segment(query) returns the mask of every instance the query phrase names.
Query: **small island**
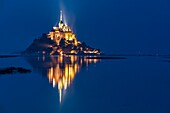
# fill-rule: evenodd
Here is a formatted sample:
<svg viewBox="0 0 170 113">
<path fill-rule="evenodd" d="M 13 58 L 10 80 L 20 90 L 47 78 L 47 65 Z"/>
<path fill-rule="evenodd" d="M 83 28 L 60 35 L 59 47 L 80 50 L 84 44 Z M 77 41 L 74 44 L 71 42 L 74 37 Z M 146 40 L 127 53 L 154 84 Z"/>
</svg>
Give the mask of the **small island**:
<svg viewBox="0 0 170 113">
<path fill-rule="evenodd" d="M 50 32 L 46 34 L 42 34 L 42 36 L 34 40 L 32 44 L 24 51 L 22 53 L 25 55 L 100 55 L 101 53 L 102 52 L 98 49 L 93 48 L 87 45 L 86 44 L 85 42 L 81 42 L 78 40 L 77 40 L 76 36 L 71 29 L 63 20 L 63 14 L 61 10 L 60 12 L 60 22 L 59 20 L 58 26 L 54 26 Z"/>
<path fill-rule="evenodd" d="M 6 68 L 0 68 L 0 75 L 3 74 L 9 74 L 22 73 L 20 74 L 30 73 L 31 71 L 31 70 L 20 67 L 8 67 Z"/>
</svg>

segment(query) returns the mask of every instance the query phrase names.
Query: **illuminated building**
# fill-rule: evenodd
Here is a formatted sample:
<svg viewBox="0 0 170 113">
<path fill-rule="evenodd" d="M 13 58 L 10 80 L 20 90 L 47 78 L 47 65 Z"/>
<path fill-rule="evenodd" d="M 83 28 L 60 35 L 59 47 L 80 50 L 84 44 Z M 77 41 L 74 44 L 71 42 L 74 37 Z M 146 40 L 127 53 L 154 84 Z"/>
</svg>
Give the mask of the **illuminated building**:
<svg viewBox="0 0 170 113">
<path fill-rule="evenodd" d="M 60 11 L 60 19 L 58 25 L 53 27 L 51 31 L 49 33 L 45 34 L 44 34 L 40 37 L 34 40 L 33 43 L 22 53 L 29 55 L 65 55 L 100 55 L 101 53 L 99 49 L 96 49 L 91 47 L 87 45 L 86 44 L 86 43 L 78 41 L 76 37 L 76 36 L 71 29 L 63 20 L 63 13 L 64 12 Z"/>
<path fill-rule="evenodd" d="M 61 10 L 60 12 L 60 20 L 58 24 L 58 26 L 53 27 L 52 31 L 49 32 L 48 37 L 49 38 L 54 41 L 55 41 L 57 45 L 61 45 L 60 44 L 61 39 L 65 39 L 69 45 L 70 42 L 71 43 L 75 45 L 76 47 L 78 43 L 80 43 L 76 38 L 76 36 L 72 31 L 70 27 L 66 25 L 63 21 L 63 14 Z"/>
</svg>

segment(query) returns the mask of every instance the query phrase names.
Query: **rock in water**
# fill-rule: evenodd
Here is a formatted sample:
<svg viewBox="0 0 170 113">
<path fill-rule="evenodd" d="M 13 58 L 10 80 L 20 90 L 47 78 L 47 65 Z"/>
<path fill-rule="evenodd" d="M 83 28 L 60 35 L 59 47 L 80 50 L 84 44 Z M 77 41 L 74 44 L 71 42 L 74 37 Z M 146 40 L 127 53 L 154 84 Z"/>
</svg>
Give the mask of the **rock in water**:
<svg viewBox="0 0 170 113">
<path fill-rule="evenodd" d="M 6 68 L 0 68 L 0 74 L 9 74 L 20 73 L 24 74 L 22 73 L 30 73 L 31 71 L 31 70 L 20 67 L 8 67 Z"/>
<path fill-rule="evenodd" d="M 60 15 L 60 20 L 58 24 L 58 26 L 54 26 L 50 32 L 46 34 L 44 34 L 40 37 L 34 40 L 32 44 L 23 52 L 23 54 L 32 55 L 64 55 L 62 54 L 71 55 L 97 55 L 101 54 L 101 51 L 98 49 L 93 48 L 87 45 L 83 42 L 81 42 L 78 40 L 77 40 L 76 36 L 73 32 L 70 27 L 66 25 L 62 18 L 62 12 Z"/>
</svg>

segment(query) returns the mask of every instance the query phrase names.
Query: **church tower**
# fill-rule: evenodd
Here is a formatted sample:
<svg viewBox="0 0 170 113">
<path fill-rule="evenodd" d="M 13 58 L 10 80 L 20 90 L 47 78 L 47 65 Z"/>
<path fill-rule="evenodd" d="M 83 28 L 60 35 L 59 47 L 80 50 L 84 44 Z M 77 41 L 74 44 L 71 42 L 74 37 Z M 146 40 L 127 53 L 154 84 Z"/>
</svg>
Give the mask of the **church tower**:
<svg viewBox="0 0 170 113">
<path fill-rule="evenodd" d="M 64 25 L 63 21 L 63 17 L 62 10 L 60 11 L 60 15 L 59 28 L 61 29 Z"/>
</svg>

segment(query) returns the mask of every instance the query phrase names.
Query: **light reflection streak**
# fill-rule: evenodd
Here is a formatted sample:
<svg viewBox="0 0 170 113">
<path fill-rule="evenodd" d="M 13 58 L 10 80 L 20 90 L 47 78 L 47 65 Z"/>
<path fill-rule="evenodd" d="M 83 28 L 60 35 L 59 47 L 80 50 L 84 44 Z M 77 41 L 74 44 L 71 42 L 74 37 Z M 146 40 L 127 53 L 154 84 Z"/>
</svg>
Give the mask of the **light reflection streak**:
<svg viewBox="0 0 170 113">
<path fill-rule="evenodd" d="M 27 59 L 34 68 L 36 68 L 36 70 L 40 70 L 44 72 L 44 73 L 48 78 L 50 84 L 52 84 L 53 88 L 58 88 L 59 96 L 59 101 L 61 104 L 63 97 L 63 93 L 67 91 L 67 90 L 71 85 L 73 81 L 74 80 L 77 73 L 79 73 L 82 68 L 86 68 L 90 65 L 88 64 L 93 64 L 99 62 L 99 59 L 86 59 L 85 57 L 71 56 L 59 56 L 55 57 L 55 56 L 46 57 L 45 59 L 44 55 L 41 59 L 39 56 L 37 59 Z"/>
<path fill-rule="evenodd" d="M 48 70 L 48 75 L 47 73 L 49 81 L 49 82 L 53 84 L 53 88 L 54 87 L 58 86 L 59 98 L 60 104 L 62 101 L 63 92 L 65 92 L 70 86 L 76 75 L 80 70 L 82 65 L 82 63 L 84 63 L 88 66 L 87 64 L 93 63 L 97 63 L 99 61 L 95 59 L 91 60 L 93 59 L 85 59 L 79 58 L 76 56 L 71 56 L 65 57 L 61 56 L 56 58 L 54 57 L 52 57 L 52 61 L 54 62 L 58 62 L 55 66 L 51 66 Z M 85 61 L 82 61 L 83 60 Z"/>
</svg>

